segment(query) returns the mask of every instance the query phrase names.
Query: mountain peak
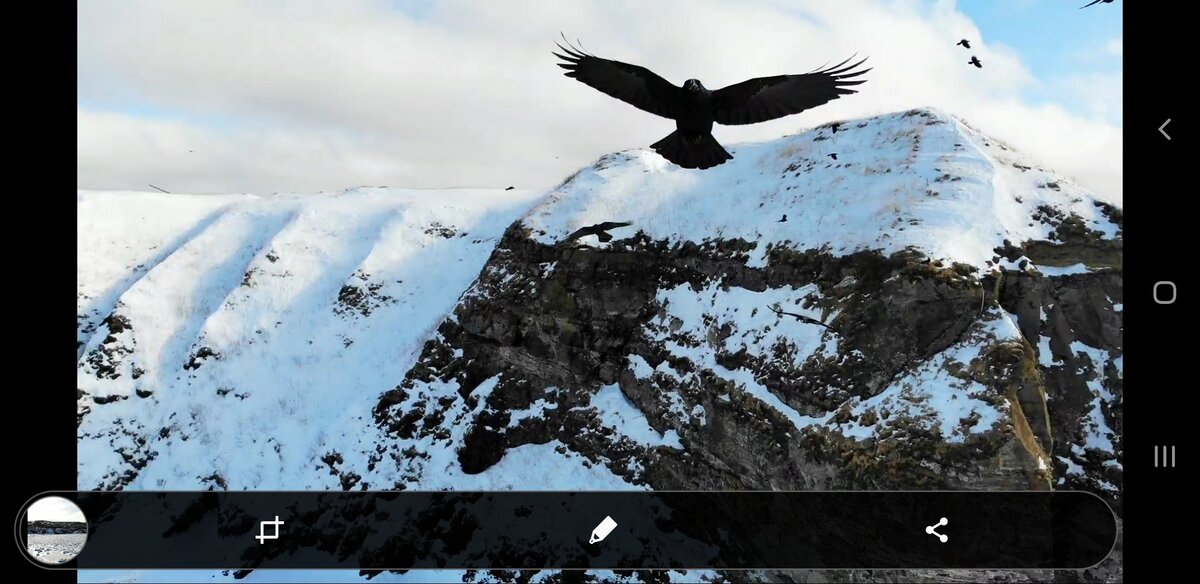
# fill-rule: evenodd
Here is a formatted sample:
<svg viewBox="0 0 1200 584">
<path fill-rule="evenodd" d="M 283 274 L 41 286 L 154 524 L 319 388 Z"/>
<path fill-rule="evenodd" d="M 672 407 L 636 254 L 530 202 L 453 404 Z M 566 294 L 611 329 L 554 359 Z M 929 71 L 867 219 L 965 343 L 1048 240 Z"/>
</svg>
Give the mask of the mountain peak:
<svg viewBox="0 0 1200 584">
<path fill-rule="evenodd" d="M 770 141 L 733 145 L 734 160 L 703 172 L 677 168 L 646 149 L 608 154 L 569 178 L 522 220 L 540 243 L 556 242 L 580 227 L 617 219 L 634 222 L 626 233 L 644 232 L 651 240 L 702 242 L 723 239 L 738 239 L 754 243 L 750 264 L 762 266 L 769 248 L 828 249 L 839 256 L 862 250 L 897 251 L 912 247 L 931 257 L 982 267 L 997 257 L 996 249 L 1011 243 L 1055 240 L 1064 221 L 1100 240 L 1118 240 L 1121 232 L 1119 210 L 1097 199 L 1091 192 L 1031 160 L 953 116 L 931 107 L 833 123 Z"/>
</svg>

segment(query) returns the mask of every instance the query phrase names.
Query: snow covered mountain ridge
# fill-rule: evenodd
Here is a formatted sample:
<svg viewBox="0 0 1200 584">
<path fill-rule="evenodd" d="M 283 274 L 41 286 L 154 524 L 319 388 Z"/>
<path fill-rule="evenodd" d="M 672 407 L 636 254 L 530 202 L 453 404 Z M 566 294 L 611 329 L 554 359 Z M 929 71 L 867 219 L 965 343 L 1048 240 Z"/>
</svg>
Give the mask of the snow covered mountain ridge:
<svg viewBox="0 0 1200 584">
<path fill-rule="evenodd" d="M 359 188 L 336 195 L 256 197 L 80 192 L 79 197 L 79 488 L 210 489 L 632 489 L 1085 488 L 1120 504 L 1122 359 L 1122 211 L 944 113 L 915 110 L 825 126 L 774 141 L 732 146 L 733 161 L 706 171 L 679 170 L 645 149 L 605 155 L 535 201 L 457 205 L 454 194 Z M 607 243 L 562 240 L 579 227 L 607 221 L 630 221 Z M 479 201 L 499 191 L 462 193 Z"/>
<path fill-rule="evenodd" d="M 984 266 L 1003 241 L 1054 240 L 1058 214 L 1077 217 L 1081 228 L 1093 230 L 1103 239 L 1113 240 L 1120 229 L 1106 214 L 1108 207 L 1083 187 L 1044 168 L 950 115 L 928 108 L 858 120 L 845 121 L 773 141 L 735 146 L 736 160 L 701 173 L 675 167 L 647 149 L 611 154 L 573 176 L 524 219 L 541 243 L 552 243 L 580 226 L 608 220 L 625 220 L 655 240 L 702 242 L 708 240 L 738 238 L 760 244 L 749 254 L 750 265 L 761 266 L 769 247 L 783 245 L 796 249 L 826 248 L 837 256 L 868 248 L 889 253 L 912 246 L 933 258 Z"/>
</svg>

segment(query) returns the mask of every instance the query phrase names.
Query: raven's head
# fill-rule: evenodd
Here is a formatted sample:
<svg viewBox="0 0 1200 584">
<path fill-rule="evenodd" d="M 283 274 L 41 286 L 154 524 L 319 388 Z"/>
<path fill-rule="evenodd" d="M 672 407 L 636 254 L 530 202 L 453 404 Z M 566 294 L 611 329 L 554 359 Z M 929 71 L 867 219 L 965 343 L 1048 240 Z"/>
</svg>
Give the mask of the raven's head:
<svg viewBox="0 0 1200 584">
<path fill-rule="evenodd" d="M 689 79 L 684 83 L 683 88 L 689 92 L 694 93 L 698 93 L 706 91 L 706 89 L 700 81 L 696 79 Z"/>
</svg>

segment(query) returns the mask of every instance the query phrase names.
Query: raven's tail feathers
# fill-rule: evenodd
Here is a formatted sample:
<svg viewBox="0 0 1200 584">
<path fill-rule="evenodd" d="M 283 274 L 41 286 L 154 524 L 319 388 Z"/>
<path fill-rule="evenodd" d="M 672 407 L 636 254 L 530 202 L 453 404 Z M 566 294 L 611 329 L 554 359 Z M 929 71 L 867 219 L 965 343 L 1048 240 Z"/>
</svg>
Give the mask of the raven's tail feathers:
<svg viewBox="0 0 1200 584">
<path fill-rule="evenodd" d="M 719 165 L 733 158 L 716 140 L 714 136 L 710 133 L 699 136 L 686 136 L 677 130 L 650 146 L 651 148 L 671 162 L 683 168 L 696 169 L 704 169 Z"/>
</svg>

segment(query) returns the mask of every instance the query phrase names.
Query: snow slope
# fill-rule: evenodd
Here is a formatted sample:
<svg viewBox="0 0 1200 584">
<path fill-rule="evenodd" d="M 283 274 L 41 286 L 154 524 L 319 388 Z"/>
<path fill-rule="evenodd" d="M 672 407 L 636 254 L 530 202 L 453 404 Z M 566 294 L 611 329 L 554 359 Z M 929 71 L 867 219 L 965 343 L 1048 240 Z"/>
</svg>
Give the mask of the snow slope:
<svg viewBox="0 0 1200 584">
<path fill-rule="evenodd" d="M 80 314 L 95 314 L 105 306 L 128 322 L 123 331 L 111 333 L 106 325 L 85 341 L 79 366 L 80 409 L 78 485 L 82 488 L 192 488 L 213 486 L 240 489 L 335 487 L 319 458 L 355 437 L 354 429 L 366 426 L 378 395 L 404 375 L 429 332 L 448 313 L 477 274 L 503 230 L 528 207 L 529 193 L 490 192 L 501 204 L 456 205 L 430 202 L 442 198 L 459 201 L 461 193 L 359 189 L 336 195 L 252 197 L 220 197 L 131 193 L 79 193 Z M 511 479 L 497 476 L 495 483 L 480 479 L 479 487 L 504 487 Z M 99 361 L 112 370 L 97 376 Z M 122 481 L 133 470 L 137 478 Z"/>
<path fill-rule="evenodd" d="M 254 198 L 249 196 L 184 196 L 166 197 L 158 193 L 128 192 L 80 192 L 77 196 L 77 296 L 79 307 L 78 339 L 80 355 L 89 336 L 113 309 L 118 298 L 145 274 L 187 241 L 204 229 L 230 205 Z"/>
<path fill-rule="evenodd" d="M 62 564 L 72 560 L 81 552 L 86 542 L 87 534 L 53 534 L 31 533 L 27 537 L 27 548 L 30 554 L 43 563 L 53 565 Z"/>
</svg>

